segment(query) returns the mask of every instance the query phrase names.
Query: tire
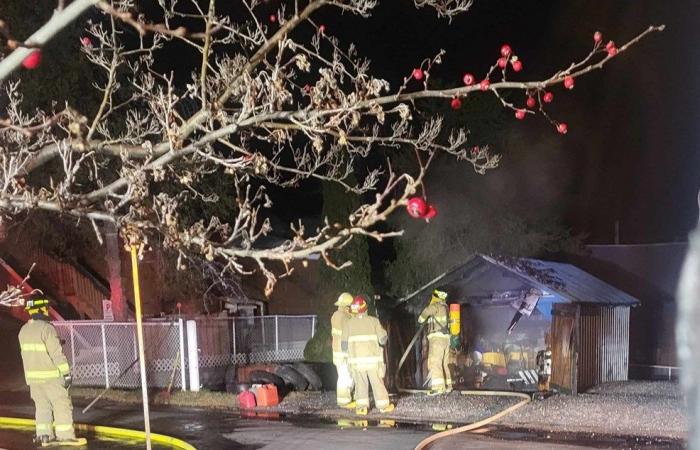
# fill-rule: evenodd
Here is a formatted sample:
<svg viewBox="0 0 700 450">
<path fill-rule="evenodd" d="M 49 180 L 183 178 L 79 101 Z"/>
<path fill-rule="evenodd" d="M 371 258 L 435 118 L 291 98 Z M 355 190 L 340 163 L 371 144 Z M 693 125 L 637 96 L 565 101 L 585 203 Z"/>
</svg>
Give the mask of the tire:
<svg viewBox="0 0 700 450">
<path fill-rule="evenodd" d="M 316 391 L 321 390 L 323 385 L 321 379 L 315 371 L 307 364 L 299 362 L 292 364 L 292 367 L 302 375 L 305 377 L 308 382 L 308 390 Z"/>
<path fill-rule="evenodd" d="M 261 370 L 255 370 L 250 372 L 248 379 L 249 383 L 254 384 L 273 384 L 277 387 L 284 387 L 285 383 L 283 379 L 273 373 Z"/>
<path fill-rule="evenodd" d="M 283 379 L 286 385 L 296 391 L 302 391 L 306 390 L 309 384 L 307 380 L 302 374 L 292 367 L 287 365 L 280 365 L 275 368 L 274 373 L 278 376 Z"/>
</svg>

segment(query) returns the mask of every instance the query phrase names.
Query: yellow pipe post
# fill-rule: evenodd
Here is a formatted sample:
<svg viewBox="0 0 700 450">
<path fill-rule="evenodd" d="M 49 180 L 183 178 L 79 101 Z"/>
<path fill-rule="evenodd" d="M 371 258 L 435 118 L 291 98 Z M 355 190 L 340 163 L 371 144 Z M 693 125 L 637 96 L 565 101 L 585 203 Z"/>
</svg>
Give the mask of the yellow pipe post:
<svg viewBox="0 0 700 450">
<path fill-rule="evenodd" d="M 137 329 L 137 338 L 139 354 L 139 363 L 141 379 L 142 397 L 144 417 L 144 426 L 146 445 L 147 450 L 151 450 L 151 439 L 147 384 L 144 345 L 142 316 L 138 268 L 137 247 L 132 244 L 131 249 L 132 274 L 134 289 L 134 294 L 135 310 Z"/>
</svg>

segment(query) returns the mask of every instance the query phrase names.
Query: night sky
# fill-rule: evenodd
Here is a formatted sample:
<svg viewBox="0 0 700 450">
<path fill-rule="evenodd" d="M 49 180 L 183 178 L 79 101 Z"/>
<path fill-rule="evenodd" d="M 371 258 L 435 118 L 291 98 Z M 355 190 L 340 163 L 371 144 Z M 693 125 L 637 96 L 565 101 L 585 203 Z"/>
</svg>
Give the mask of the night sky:
<svg viewBox="0 0 700 450">
<path fill-rule="evenodd" d="M 383 0 L 369 20 L 326 12 L 313 17 L 345 42 L 351 40 L 372 60 L 375 72 L 397 85 L 423 57 L 432 57 L 441 47 L 448 51 L 444 63 L 431 74 L 456 87 L 465 71 L 482 75 L 494 60 L 503 41 L 511 44 L 526 66 L 516 79 L 533 79 L 547 75 L 586 54 L 592 44 L 592 33 L 598 29 L 621 45 L 651 24 L 667 24 L 666 31 L 651 36 L 595 74 L 579 79 L 573 92 L 555 89 L 554 117 L 569 124 L 569 134 L 559 137 L 542 117 L 508 123 L 503 130 L 516 150 L 504 148 L 504 170 L 516 162 L 532 166 L 529 177 L 519 177 L 509 189 L 529 192 L 534 205 L 540 192 L 554 190 L 561 219 L 576 232 L 589 233 L 588 243 L 611 243 L 614 238 L 614 222 L 619 219 L 621 243 L 642 243 L 684 240 L 697 219 L 696 193 L 700 187 L 700 133 L 696 124 L 700 123 L 700 99 L 697 81 L 700 77 L 699 40 L 700 6 L 696 1 L 673 1 L 674 9 L 664 2 L 646 0 L 633 2 L 527 1 L 476 0 L 471 11 L 451 22 L 436 19 L 432 10 L 407 8 L 405 0 Z M 454 167 L 454 176 L 470 176 L 468 167 Z"/>
</svg>

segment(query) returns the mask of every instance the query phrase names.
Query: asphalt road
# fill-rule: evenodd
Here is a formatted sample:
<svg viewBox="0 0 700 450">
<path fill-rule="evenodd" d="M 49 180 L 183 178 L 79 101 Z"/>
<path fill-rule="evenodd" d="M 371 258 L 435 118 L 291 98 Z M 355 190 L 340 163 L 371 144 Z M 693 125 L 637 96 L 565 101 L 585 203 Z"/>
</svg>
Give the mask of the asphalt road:
<svg viewBox="0 0 700 450">
<path fill-rule="evenodd" d="M 434 433 L 429 427 L 389 423 L 346 421 L 339 423 L 321 420 L 315 417 L 296 417 L 292 419 L 265 420 L 246 418 L 230 413 L 191 409 L 159 407 L 151 411 L 151 429 L 155 432 L 166 434 L 186 440 L 199 449 L 283 450 L 355 450 L 359 448 L 369 448 L 379 450 L 412 449 L 424 438 Z M 533 450 L 537 449 L 572 450 L 596 448 L 625 449 L 681 449 L 677 443 L 652 442 L 633 442 L 600 437 L 596 439 L 582 439 L 576 436 L 540 435 L 525 432 L 519 433 L 494 429 L 486 434 L 463 434 L 443 440 L 432 446 L 430 450 L 495 449 Z M 137 429 L 143 429 L 141 409 L 129 405 L 99 404 L 96 408 L 83 415 L 77 406 L 74 413 L 76 422 L 99 424 Z M 33 417 L 33 407 L 26 393 L 0 393 L 0 414 L 21 417 Z M 31 433 L 25 432 L 19 437 L 16 431 L 9 432 L 0 430 L 0 447 L 10 450 L 31 449 Z M 93 439 L 89 449 L 128 448 L 139 448 L 135 442 L 106 442 Z"/>
</svg>

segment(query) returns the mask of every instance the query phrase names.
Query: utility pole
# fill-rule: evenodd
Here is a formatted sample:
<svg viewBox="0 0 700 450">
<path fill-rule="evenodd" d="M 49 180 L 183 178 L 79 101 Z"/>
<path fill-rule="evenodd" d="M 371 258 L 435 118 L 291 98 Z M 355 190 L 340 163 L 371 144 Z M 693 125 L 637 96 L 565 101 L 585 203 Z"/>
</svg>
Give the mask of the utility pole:
<svg viewBox="0 0 700 450">
<path fill-rule="evenodd" d="M 136 245 L 131 245 L 131 257 L 134 291 L 135 313 L 136 317 L 137 337 L 139 356 L 140 376 L 141 380 L 142 396 L 144 419 L 144 428 L 146 439 L 146 446 L 147 450 L 151 450 L 150 420 L 149 411 L 146 370 L 144 344 L 140 290 L 139 281 L 137 247 Z"/>
</svg>

